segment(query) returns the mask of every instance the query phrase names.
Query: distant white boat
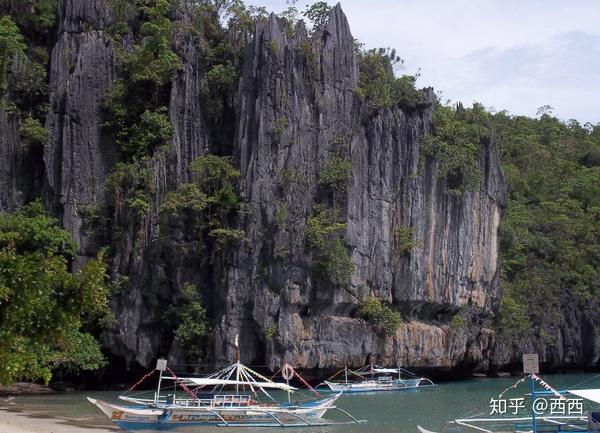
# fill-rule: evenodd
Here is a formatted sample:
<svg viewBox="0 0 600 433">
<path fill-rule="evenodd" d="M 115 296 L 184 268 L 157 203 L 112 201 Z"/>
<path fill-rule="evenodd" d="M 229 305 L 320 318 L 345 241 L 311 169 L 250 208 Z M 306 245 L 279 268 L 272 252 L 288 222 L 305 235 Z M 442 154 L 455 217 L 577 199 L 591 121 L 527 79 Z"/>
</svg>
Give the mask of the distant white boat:
<svg viewBox="0 0 600 433">
<path fill-rule="evenodd" d="M 413 373 L 407 370 L 400 368 L 386 368 L 374 365 L 373 367 L 369 365 L 357 370 L 351 370 L 346 367 L 338 372 L 329 379 L 318 385 L 317 389 L 321 391 L 339 393 L 337 392 L 349 393 L 397 391 L 437 386 L 430 379 L 422 377 L 418 377 Z M 330 380 L 340 375 L 343 371 L 345 380 L 341 381 Z"/>
</svg>

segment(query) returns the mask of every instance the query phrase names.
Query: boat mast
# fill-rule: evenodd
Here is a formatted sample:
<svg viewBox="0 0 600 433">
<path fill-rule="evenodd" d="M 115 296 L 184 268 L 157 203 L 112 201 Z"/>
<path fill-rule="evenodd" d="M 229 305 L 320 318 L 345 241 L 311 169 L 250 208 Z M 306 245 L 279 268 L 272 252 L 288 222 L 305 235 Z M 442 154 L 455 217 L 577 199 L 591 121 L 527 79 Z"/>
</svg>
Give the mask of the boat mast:
<svg viewBox="0 0 600 433">
<path fill-rule="evenodd" d="M 348 382 L 348 371 L 347 362 L 345 365 L 345 370 L 344 368 L 345 374 L 345 383 L 347 386 Z"/>
<path fill-rule="evenodd" d="M 236 354 L 236 362 L 237 360 L 236 367 L 236 381 L 239 382 L 240 380 L 240 366 L 241 362 L 240 361 L 241 359 L 239 345 L 239 337 L 237 333 L 235 338 Z M 239 384 L 236 384 L 236 393 L 239 393 Z"/>
<path fill-rule="evenodd" d="M 537 427 L 536 416 L 534 408 L 535 398 L 536 400 L 536 395 L 535 391 L 536 391 L 534 376 L 535 375 L 531 374 L 530 377 L 532 406 L 532 431 L 533 433 L 537 433 Z"/>
<path fill-rule="evenodd" d="M 532 420 L 532 433 L 537 433 L 537 426 L 536 415 L 534 407 L 536 396 L 535 375 L 539 373 L 539 363 L 538 354 L 523 354 L 523 368 L 524 374 L 530 374 L 531 396 Z"/>
</svg>

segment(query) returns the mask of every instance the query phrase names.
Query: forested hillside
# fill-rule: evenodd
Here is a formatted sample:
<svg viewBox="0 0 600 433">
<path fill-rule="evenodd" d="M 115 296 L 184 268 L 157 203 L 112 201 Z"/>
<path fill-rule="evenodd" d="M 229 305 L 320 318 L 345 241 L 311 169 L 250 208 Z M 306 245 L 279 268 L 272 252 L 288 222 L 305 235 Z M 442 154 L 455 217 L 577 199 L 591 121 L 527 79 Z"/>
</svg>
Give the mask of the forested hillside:
<svg viewBox="0 0 600 433">
<path fill-rule="evenodd" d="M 545 350 L 547 358 L 555 363 L 561 358 L 568 364 L 576 364 L 579 357 L 584 355 L 594 363 L 598 356 L 598 325 L 600 272 L 600 126 L 587 124 L 582 126 L 576 120 L 560 121 L 551 115 L 548 107 L 542 107 L 537 119 L 498 113 L 491 116 L 509 189 L 509 198 L 500 229 L 501 284 L 502 292 L 500 330 L 514 338 L 536 340 Z"/>
<path fill-rule="evenodd" d="M 148 368 L 160 354 L 175 362 L 219 364 L 233 359 L 237 334 L 245 362 L 276 367 L 284 360 L 314 370 L 361 364 L 373 353 L 384 364 L 462 372 L 509 369 L 524 351 L 539 351 L 544 367 L 597 367 L 600 357 L 598 301 L 600 249 L 600 126 L 559 120 L 544 106 L 536 118 L 487 111 L 481 103 L 466 107 L 437 100 L 432 89 L 418 89 L 418 78 L 401 74 L 401 50 L 367 48 L 354 39 L 341 7 L 319 2 L 300 12 L 292 4 L 280 17 L 235 0 L 3 0 L 0 6 L 0 350 L 12 354 L 0 373 L 2 384 L 22 377 L 50 379 L 50 370 Z M 40 333 L 46 322 L 63 323 L 55 332 Z"/>
</svg>

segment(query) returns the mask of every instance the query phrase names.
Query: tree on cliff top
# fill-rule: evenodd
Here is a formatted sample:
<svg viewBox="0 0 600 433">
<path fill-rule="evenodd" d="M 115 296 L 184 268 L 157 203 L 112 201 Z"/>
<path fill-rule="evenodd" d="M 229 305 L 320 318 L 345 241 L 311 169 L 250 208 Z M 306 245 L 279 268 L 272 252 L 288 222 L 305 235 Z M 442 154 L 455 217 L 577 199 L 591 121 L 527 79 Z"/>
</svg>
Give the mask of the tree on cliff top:
<svg viewBox="0 0 600 433">
<path fill-rule="evenodd" d="M 600 293 L 600 154 L 600 125 L 581 125 L 575 121 L 563 122 L 550 114 L 550 106 L 540 108 L 538 119 L 521 116 L 510 116 L 505 112 L 496 113 L 491 118 L 509 188 L 509 200 L 500 225 L 500 251 L 502 297 L 499 327 L 504 334 L 511 338 L 533 334 L 549 345 L 555 344 L 568 315 L 564 311 L 592 311 Z"/>
<path fill-rule="evenodd" d="M 46 214 L 38 201 L 23 207 L 13 214 L 0 214 L 0 385 L 7 385 L 17 380 L 42 380 L 47 383 L 51 378 L 53 370 L 65 369 L 70 371 L 97 369 L 105 363 L 98 343 L 91 334 L 85 332 L 85 327 L 106 316 L 108 303 L 107 270 L 103 252 L 77 272 L 69 272 L 69 261 L 75 250 L 75 246 L 68 232 L 57 227 L 57 221 Z"/>
</svg>

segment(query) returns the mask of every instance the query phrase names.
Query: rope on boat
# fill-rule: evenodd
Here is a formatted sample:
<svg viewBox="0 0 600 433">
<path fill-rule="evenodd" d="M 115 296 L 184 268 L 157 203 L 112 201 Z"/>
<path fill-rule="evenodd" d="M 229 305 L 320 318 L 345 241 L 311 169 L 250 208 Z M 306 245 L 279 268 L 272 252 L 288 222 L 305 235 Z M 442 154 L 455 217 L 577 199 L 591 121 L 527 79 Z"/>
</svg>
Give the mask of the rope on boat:
<svg viewBox="0 0 600 433">
<path fill-rule="evenodd" d="M 524 377 L 520 379 L 512 385 L 503 391 L 499 394 L 499 398 L 502 398 L 505 393 L 513 389 L 516 389 L 521 383 L 525 382 L 528 378 L 529 377 Z"/>
<path fill-rule="evenodd" d="M 271 382 L 282 370 L 281 366 L 270 378 Z"/>
<path fill-rule="evenodd" d="M 194 400 L 198 399 L 197 398 L 196 394 L 193 393 L 176 375 L 169 367 L 165 367 L 171 374 L 180 387 Z"/>
<path fill-rule="evenodd" d="M 241 373 L 247 378 L 245 379 L 249 381 L 249 386 L 256 398 L 258 399 L 258 394 L 254 389 L 254 388 L 251 384 L 251 382 L 257 382 L 255 378 L 248 372 L 252 372 L 255 373 L 250 369 L 244 366 L 241 366 Z M 264 394 L 271 400 L 275 403 L 279 404 L 268 392 L 261 387 L 258 387 L 261 391 Z M 256 373 L 260 378 L 264 380 L 265 378 L 260 376 Z"/>
<path fill-rule="evenodd" d="M 531 378 L 532 378 L 549 391 L 550 391 L 555 394 L 558 398 L 565 400 L 567 399 L 567 398 L 546 382 L 535 374 L 531 374 Z"/>
<path fill-rule="evenodd" d="M 518 387 L 521 384 L 530 378 L 534 380 L 547 390 L 551 392 L 561 399 L 566 399 L 566 397 L 558 392 L 558 391 L 535 374 L 531 374 L 520 379 L 511 386 L 506 389 L 499 394 L 500 399 L 507 392 Z"/>
<path fill-rule="evenodd" d="M 136 387 L 142 383 L 148 378 L 154 374 L 156 370 L 154 368 L 153 370 L 143 376 L 139 381 L 129 388 L 127 392 L 129 392 L 133 391 Z"/>
<path fill-rule="evenodd" d="M 328 378 L 327 381 L 329 381 L 333 379 L 337 376 L 342 372 L 345 370 L 343 369 L 336 372 L 336 373 Z M 347 370 L 350 371 L 352 370 Z"/>
<path fill-rule="evenodd" d="M 298 380 L 303 384 L 312 392 L 318 397 L 320 395 L 318 391 L 312 387 L 309 383 L 307 383 L 305 379 L 292 367 L 293 374 L 298 378 Z"/>
<path fill-rule="evenodd" d="M 598 378 L 600 375 L 596 375 L 592 377 L 574 385 L 568 388 L 573 389 L 574 389 L 588 382 Z"/>
</svg>

